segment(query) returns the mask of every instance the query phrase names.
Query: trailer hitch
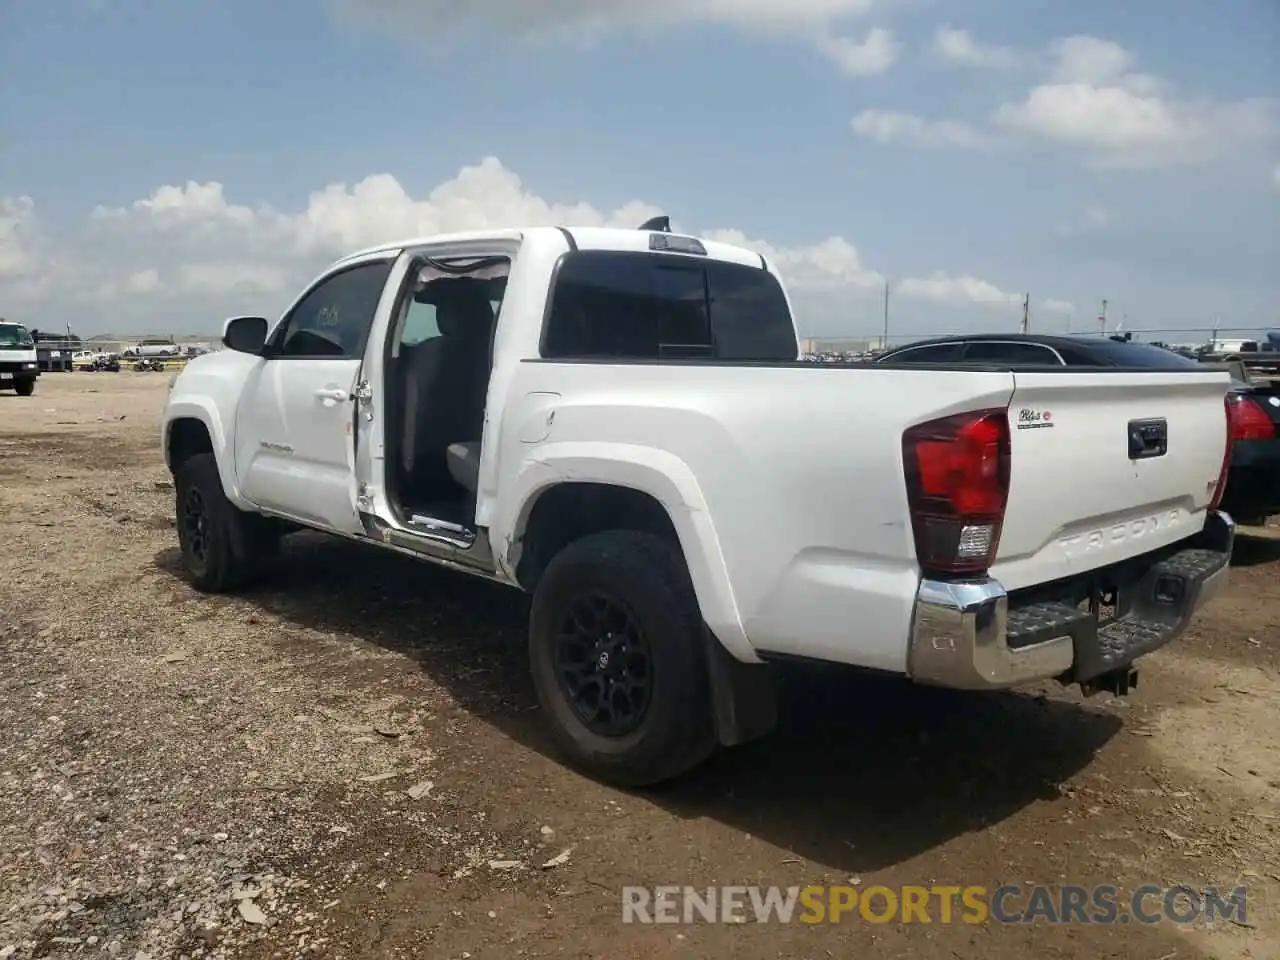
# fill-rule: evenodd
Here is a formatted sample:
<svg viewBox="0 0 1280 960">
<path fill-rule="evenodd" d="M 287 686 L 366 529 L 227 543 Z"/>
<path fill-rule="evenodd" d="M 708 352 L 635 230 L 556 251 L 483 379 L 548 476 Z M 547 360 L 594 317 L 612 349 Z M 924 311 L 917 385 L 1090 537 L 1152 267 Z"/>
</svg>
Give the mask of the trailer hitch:
<svg viewBox="0 0 1280 960">
<path fill-rule="evenodd" d="M 1125 696 L 1138 687 L 1138 670 L 1130 665 L 1106 672 L 1082 682 L 1080 686 L 1083 694 L 1087 697 L 1100 693 L 1109 693 L 1115 696 Z"/>
</svg>

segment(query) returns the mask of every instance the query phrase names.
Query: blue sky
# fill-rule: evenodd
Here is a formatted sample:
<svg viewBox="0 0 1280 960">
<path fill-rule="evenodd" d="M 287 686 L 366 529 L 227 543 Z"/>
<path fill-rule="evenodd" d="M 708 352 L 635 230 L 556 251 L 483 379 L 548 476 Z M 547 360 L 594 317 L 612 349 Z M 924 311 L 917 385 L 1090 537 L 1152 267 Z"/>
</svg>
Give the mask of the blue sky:
<svg viewBox="0 0 1280 960">
<path fill-rule="evenodd" d="M 1280 326 L 1280 15 L 1276 0 L 1132 0 L 1124 5 L 1085 0 L 648 0 L 643 23 L 627 16 L 636 4 L 580 0 L 277 0 L 271 4 L 232 0 L 51 0 L 0 7 L 0 312 L 36 326 L 124 331 L 215 330 L 229 312 L 277 312 L 320 265 L 354 247 L 411 232 L 552 220 L 621 223 L 650 208 L 671 214 L 681 228 L 741 237 L 778 254 L 806 333 L 855 335 L 879 332 L 881 283 L 890 282 L 895 333 L 1014 328 L 1030 291 L 1034 329 L 1095 329 L 1100 297 L 1133 329 Z"/>
</svg>

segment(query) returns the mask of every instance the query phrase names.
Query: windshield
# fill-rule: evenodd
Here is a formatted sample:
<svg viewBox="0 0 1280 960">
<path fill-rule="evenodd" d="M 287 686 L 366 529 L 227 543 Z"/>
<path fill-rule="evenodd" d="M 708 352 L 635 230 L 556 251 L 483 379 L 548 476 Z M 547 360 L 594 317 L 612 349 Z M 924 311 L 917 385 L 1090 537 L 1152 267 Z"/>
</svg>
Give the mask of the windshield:
<svg viewBox="0 0 1280 960">
<path fill-rule="evenodd" d="M 33 348 L 34 343 L 30 334 L 23 326 L 16 324 L 0 324 L 0 348 Z"/>
</svg>

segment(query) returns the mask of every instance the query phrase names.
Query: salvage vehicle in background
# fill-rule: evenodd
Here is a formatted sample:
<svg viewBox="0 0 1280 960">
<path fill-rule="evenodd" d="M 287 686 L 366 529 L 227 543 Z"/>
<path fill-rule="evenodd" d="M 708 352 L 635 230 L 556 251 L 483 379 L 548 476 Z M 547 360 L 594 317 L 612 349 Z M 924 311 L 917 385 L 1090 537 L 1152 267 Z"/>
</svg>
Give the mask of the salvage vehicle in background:
<svg viewBox="0 0 1280 960">
<path fill-rule="evenodd" d="M 1275 381 L 1252 382 L 1247 373 L 1242 377 L 1234 377 L 1229 394 L 1232 449 L 1227 482 L 1221 507 L 1241 523 L 1262 526 L 1273 516 L 1280 514 L 1280 390 Z"/>
<path fill-rule="evenodd" d="M 14 390 L 19 396 L 31 396 L 34 392 L 37 380 L 40 375 L 36 343 L 27 328 L 21 324 L 0 319 L 0 390 Z"/>
<path fill-rule="evenodd" d="M 881 362 L 919 364 L 966 362 L 1003 363 L 1012 368 L 1041 365 L 1098 368 L 1126 367 L 1158 370 L 1200 372 L 1217 367 L 1203 359 L 1196 360 L 1155 345 L 1095 336 L 1002 335 L 990 334 L 931 339 L 899 347 L 882 357 Z M 1232 452 L 1220 507 L 1240 523 L 1264 526 L 1269 516 L 1280 514 L 1280 390 L 1274 382 L 1256 377 L 1239 357 L 1221 367 L 1231 372 L 1231 383 L 1226 396 Z"/>
<path fill-rule="evenodd" d="M 1280 345 L 1271 335 L 1262 340 L 1212 340 L 1197 356 L 1201 361 L 1214 363 L 1227 362 L 1242 362 L 1250 375 L 1269 377 L 1280 377 Z"/>
<path fill-rule="evenodd" d="M 178 538 L 187 575 L 199 591 L 229 591 L 249 581 L 289 529 L 313 528 L 531 592 L 529 657 L 543 716 L 568 759 L 602 779 L 635 786 L 666 780 L 694 767 L 715 749 L 764 735 L 777 720 L 771 661 L 789 656 L 854 665 L 926 684 L 981 691 L 1050 679 L 1123 695 L 1132 687 L 1139 657 L 1172 641 L 1226 581 L 1235 527 L 1218 509 L 1227 447 L 1226 372 L 1173 373 L 1142 367 L 1011 372 L 1007 364 L 803 363 L 785 287 L 768 258 L 738 246 L 672 234 L 661 218 L 636 230 L 546 227 L 490 230 L 386 244 L 345 257 L 316 278 L 278 321 L 238 316 L 224 325 L 224 350 L 193 359 L 171 382 L 160 441 L 175 482 Z"/>
</svg>

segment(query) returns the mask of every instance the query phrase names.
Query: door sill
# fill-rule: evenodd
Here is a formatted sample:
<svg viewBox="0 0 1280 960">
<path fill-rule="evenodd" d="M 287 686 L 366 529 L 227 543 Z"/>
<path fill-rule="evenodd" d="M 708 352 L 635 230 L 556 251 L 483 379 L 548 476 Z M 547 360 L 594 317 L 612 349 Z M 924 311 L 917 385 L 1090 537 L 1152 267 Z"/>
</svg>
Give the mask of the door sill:
<svg viewBox="0 0 1280 960">
<path fill-rule="evenodd" d="M 369 514 L 361 514 L 370 538 L 431 559 L 435 559 L 489 573 L 497 570 L 490 547 L 487 529 L 468 530 L 450 522 L 423 517 L 419 523 L 413 526 L 394 524 L 380 517 Z"/>
<path fill-rule="evenodd" d="M 419 535 L 446 540 L 463 548 L 468 548 L 475 542 L 476 536 L 475 531 L 456 523 L 420 514 L 412 514 L 405 523 L 408 532 Z"/>
</svg>

